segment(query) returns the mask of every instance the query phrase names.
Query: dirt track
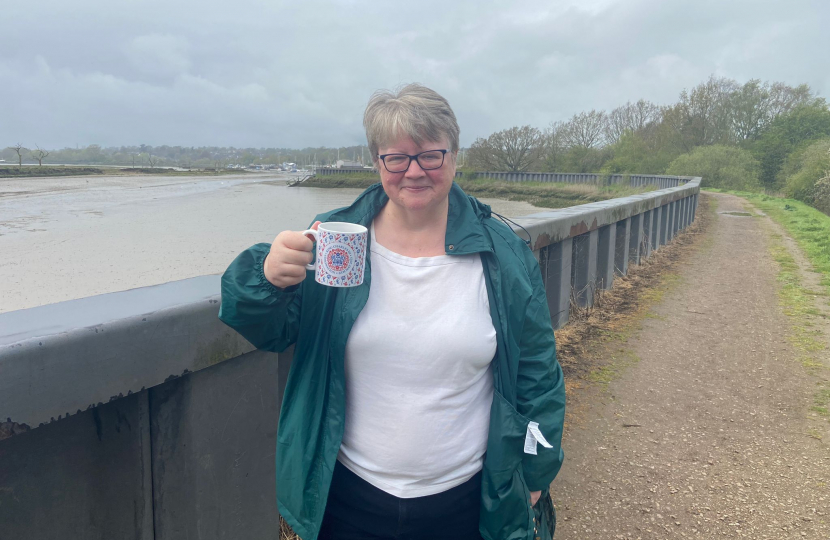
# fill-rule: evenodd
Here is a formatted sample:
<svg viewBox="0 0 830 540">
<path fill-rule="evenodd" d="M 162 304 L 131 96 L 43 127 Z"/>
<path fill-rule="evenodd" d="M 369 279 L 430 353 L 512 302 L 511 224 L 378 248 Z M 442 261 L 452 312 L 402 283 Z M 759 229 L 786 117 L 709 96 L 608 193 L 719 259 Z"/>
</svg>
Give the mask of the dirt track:
<svg viewBox="0 0 830 540">
<path fill-rule="evenodd" d="M 672 286 L 641 320 L 641 329 L 604 343 L 594 337 L 583 352 L 589 365 L 602 365 L 617 357 L 617 368 L 600 372 L 618 374 L 607 384 L 584 382 L 573 369 L 571 412 L 565 442 L 566 464 L 551 488 L 559 517 L 556 537 L 561 540 L 675 538 L 830 539 L 830 422 L 811 410 L 817 383 L 828 379 L 827 349 L 821 353 L 826 368 L 809 371 L 802 366 L 788 338 L 794 321 L 782 313 L 778 298 L 777 267 L 769 252 L 770 233 L 777 230 L 768 218 L 730 215 L 723 212 L 754 212 L 744 200 L 728 195 L 715 195 L 718 213 L 706 234 L 683 257 Z M 830 336 L 827 319 L 817 319 L 814 323 Z"/>
</svg>

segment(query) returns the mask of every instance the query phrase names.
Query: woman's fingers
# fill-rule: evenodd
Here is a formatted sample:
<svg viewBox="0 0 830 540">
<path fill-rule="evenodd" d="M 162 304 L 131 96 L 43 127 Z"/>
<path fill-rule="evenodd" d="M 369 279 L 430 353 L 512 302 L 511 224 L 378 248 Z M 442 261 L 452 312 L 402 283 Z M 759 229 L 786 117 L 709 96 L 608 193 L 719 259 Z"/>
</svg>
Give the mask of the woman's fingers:
<svg viewBox="0 0 830 540">
<path fill-rule="evenodd" d="M 266 259 L 264 267 L 265 278 L 277 287 L 285 288 L 300 283 L 306 276 L 306 265 L 313 261 L 313 241 L 298 231 L 283 231 L 277 236 L 272 244 L 270 252 Z"/>
</svg>

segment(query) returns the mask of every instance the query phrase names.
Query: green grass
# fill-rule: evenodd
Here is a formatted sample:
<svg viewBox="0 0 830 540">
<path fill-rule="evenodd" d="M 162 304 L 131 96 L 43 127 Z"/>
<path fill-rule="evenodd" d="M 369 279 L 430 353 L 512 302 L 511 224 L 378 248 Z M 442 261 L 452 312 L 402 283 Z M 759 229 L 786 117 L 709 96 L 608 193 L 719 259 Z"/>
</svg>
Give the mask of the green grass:
<svg viewBox="0 0 830 540">
<path fill-rule="evenodd" d="M 549 208 L 561 208 L 636 194 L 654 190 L 654 185 L 635 188 L 622 185 L 608 185 L 529 182 L 507 182 L 493 179 L 473 178 L 465 176 L 455 180 L 465 192 L 476 197 L 495 198 L 507 200 L 528 202 L 538 207 Z M 369 172 L 358 172 L 356 173 L 317 177 L 303 182 L 302 186 L 307 187 L 340 188 L 355 188 L 364 189 L 379 181 L 378 174 Z"/>
<path fill-rule="evenodd" d="M 638 363 L 640 359 L 636 354 L 631 351 L 624 349 L 619 349 L 616 354 L 612 354 L 609 363 L 593 370 L 587 374 L 586 379 L 591 382 L 596 383 L 606 388 L 612 382 L 620 377 L 626 369 Z"/>
</svg>

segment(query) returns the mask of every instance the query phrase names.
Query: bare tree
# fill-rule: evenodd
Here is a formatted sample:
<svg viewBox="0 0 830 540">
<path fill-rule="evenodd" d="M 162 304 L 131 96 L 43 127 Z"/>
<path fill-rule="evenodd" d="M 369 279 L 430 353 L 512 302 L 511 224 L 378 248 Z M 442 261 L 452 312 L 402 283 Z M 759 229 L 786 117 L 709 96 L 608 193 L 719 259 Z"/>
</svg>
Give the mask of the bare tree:
<svg viewBox="0 0 830 540">
<path fill-rule="evenodd" d="M 739 87 L 735 80 L 711 76 L 707 81 L 698 85 L 689 92 L 685 90 L 680 94 L 680 100 L 674 107 L 673 112 L 676 116 L 673 123 L 678 130 L 682 137 L 684 146 L 688 151 L 697 146 L 724 143 L 728 143 L 732 137 L 732 124 L 730 103 L 733 95 Z"/>
<path fill-rule="evenodd" d="M 541 158 L 544 164 L 545 170 L 555 172 L 560 169 L 564 155 L 568 148 L 566 139 L 567 127 L 564 122 L 558 121 L 550 124 L 543 134 L 544 141 Z"/>
<path fill-rule="evenodd" d="M 780 115 L 785 114 L 789 112 L 798 105 L 814 103 L 817 99 L 808 85 L 802 84 L 796 87 L 792 87 L 782 82 L 776 82 L 769 86 L 769 92 L 770 100 L 768 112 L 770 122 Z"/>
<path fill-rule="evenodd" d="M 487 170 L 508 171 L 515 172 L 528 170 L 538 159 L 545 139 L 539 129 L 527 125 L 526 126 L 509 128 L 490 135 L 487 139 L 479 138 L 472 144 L 469 150 L 469 160 L 475 167 Z"/>
<path fill-rule="evenodd" d="M 38 145 L 36 145 L 36 151 L 31 151 L 31 155 L 38 161 L 39 166 L 42 166 L 43 159 L 50 155 L 50 152 L 40 149 Z"/>
<path fill-rule="evenodd" d="M 19 142 L 15 145 L 10 147 L 9 148 L 13 150 L 17 153 L 18 157 L 19 165 L 19 169 L 23 168 L 22 167 L 22 156 L 25 149 Z"/>
<path fill-rule="evenodd" d="M 148 153 L 148 159 L 147 157 L 148 163 L 150 168 L 155 168 L 156 165 L 158 160 L 149 152 Z"/>
<path fill-rule="evenodd" d="M 659 122 L 662 116 L 660 107 L 653 103 L 641 99 L 634 103 L 628 102 L 624 105 L 613 110 L 608 114 L 605 132 L 606 143 L 611 144 L 616 143 L 625 132 L 639 132 L 645 129 L 649 124 Z"/>
<path fill-rule="evenodd" d="M 592 110 L 588 112 L 583 112 L 576 114 L 566 123 L 564 137 L 568 146 L 576 147 L 591 148 L 600 147 L 604 145 L 604 135 L 606 130 L 607 120 L 607 114 L 603 111 Z"/>
</svg>

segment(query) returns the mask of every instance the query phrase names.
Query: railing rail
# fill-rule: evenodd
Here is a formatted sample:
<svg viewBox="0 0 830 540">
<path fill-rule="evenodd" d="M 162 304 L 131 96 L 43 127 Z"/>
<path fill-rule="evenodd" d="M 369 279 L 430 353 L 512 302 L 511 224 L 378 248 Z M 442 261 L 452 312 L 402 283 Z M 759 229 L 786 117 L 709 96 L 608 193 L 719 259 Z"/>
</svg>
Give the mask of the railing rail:
<svg viewBox="0 0 830 540">
<path fill-rule="evenodd" d="M 272 538 L 277 525 L 273 475 L 277 417 L 293 351 L 277 354 L 253 350 L 252 346 L 218 320 L 219 276 L 213 275 L 0 314 L 0 530 L 11 539 L 51 537 L 92 539 L 117 538 L 158 539 L 243 537 Z M 638 263 L 695 220 L 701 178 L 673 177 L 678 187 L 515 218 L 526 231 L 542 270 L 555 328 L 567 323 L 572 290 L 580 304 L 589 305 L 598 287 L 610 288 L 615 275 L 626 274 L 630 262 Z"/>
</svg>

